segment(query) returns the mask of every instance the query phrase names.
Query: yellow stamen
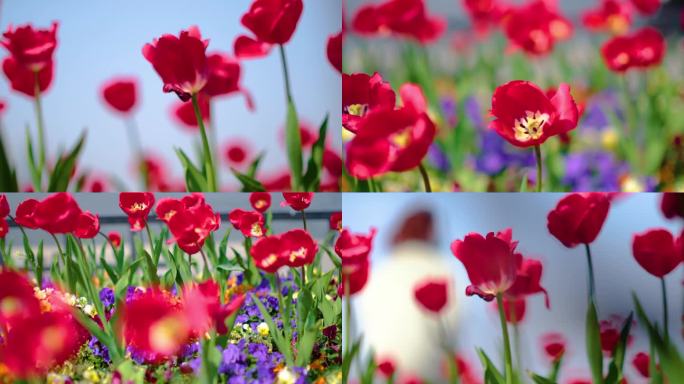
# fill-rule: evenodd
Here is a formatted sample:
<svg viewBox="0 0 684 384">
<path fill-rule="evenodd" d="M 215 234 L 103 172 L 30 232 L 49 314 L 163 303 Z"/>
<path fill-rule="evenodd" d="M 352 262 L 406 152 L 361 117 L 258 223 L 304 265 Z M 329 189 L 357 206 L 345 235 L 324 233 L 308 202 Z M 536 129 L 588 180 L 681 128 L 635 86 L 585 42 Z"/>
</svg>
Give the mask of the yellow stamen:
<svg viewBox="0 0 684 384">
<path fill-rule="evenodd" d="M 548 121 L 549 115 L 545 113 L 526 111 L 526 116 L 523 118 L 515 120 L 515 124 L 514 128 L 516 140 L 522 141 L 537 140 L 543 135 L 543 130 L 544 126 Z"/>
</svg>

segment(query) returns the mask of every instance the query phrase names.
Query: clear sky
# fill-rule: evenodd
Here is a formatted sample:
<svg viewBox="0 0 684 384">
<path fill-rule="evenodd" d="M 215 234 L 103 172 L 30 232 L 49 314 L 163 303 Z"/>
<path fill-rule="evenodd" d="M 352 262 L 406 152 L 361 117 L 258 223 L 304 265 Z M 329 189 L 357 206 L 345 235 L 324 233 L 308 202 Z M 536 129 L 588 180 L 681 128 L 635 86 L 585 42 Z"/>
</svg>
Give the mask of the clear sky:
<svg viewBox="0 0 684 384">
<path fill-rule="evenodd" d="M 204 38 L 210 39 L 208 50 L 232 53 L 233 40 L 241 33 L 249 33 L 239 22 L 241 15 L 250 7 L 250 0 L 209 0 L 193 1 L 171 0 L 121 1 L 111 2 L 66 0 L 50 1 L 28 0 L 5 0 L 0 11 L 0 29 L 4 31 L 10 23 L 16 25 L 29 22 L 38 27 L 48 27 L 53 20 L 59 21 L 55 76 L 52 86 L 43 99 L 49 149 L 53 155 L 59 147 L 71 146 L 83 129 L 88 129 L 88 141 L 82 159 L 82 166 L 91 169 L 108 171 L 129 182 L 131 164 L 125 127 L 122 121 L 102 105 L 99 92 L 102 83 L 114 75 L 133 75 L 139 78 L 141 86 L 141 104 L 136 116 L 144 145 L 165 158 L 177 177 L 181 176 L 180 166 L 173 149 L 179 147 L 191 152 L 196 138 L 170 118 L 170 108 L 177 100 L 175 94 L 162 94 L 162 81 L 140 52 L 144 44 L 165 33 L 175 34 L 192 25 L 198 25 Z M 329 64 L 326 54 L 327 37 L 341 29 L 341 0 L 304 0 L 304 11 L 293 38 L 286 48 L 293 86 L 293 95 L 301 118 L 317 128 L 327 112 L 331 114 L 329 140 L 339 151 L 342 141 L 334 128 L 341 125 L 341 82 L 339 73 Z M 243 97 L 235 96 L 220 99 L 213 108 L 220 144 L 230 138 L 240 138 L 252 144 L 255 151 L 268 150 L 263 170 L 283 170 L 287 165 L 281 134 L 285 118 L 284 88 L 279 56 L 275 49 L 268 58 L 243 62 L 243 84 L 253 95 L 257 108 L 254 113 L 248 112 Z M 9 109 L 3 118 L 4 134 L 15 157 L 23 180 L 28 180 L 25 164 L 24 131 L 27 124 L 35 129 L 35 119 L 31 100 L 9 90 L 9 85 L 3 74 L 0 81 L 0 97 L 8 102 Z M 223 180 L 233 180 L 225 171 Z M 2 48 L 0 59 L 8 54 Z"/>
<path fill-rule="evenodd" d="M 564 371 L 574 377 L 589 377 L 584 346 L 584 318 L 586 311 L 586 260 L 583 248 L 568 249 L 550 235 L 546 227 L 546 216 L 563 195 L 550 193 L 539 194 L 499 193 L 418 194 L 390 193 L 379 194 L 345 193 L 343 197 L 344 225 L 357 232 L 367 232 L 370 227 L 376 227 L 378 231 L 372 255 L 373 268 L 382 269 L 391 254 L 390 243 L 395 227 L 401 223 L 401 218 L 417 207 L 431 208 L 436 214 L 439 248 L 446 260 L 452 264 L 457 280 L 458 292 L 451 292 L 461 304 L 461 327 L 458 331 L 458 342 L 472 362 L 478 363 L 474 350 L 476 346 L 484 348 L 490 356 L 498 356 L 500 335 L 497 315 L 488 304 L 476 297 L 465 298 L 465 286 L 469 284 L 465 270 L 460 262 L 450 253 L 449 246 L 454 239 L 461 239 L 469 232 L 485 233 L 511 227 L 514 239 L 520 241 L 518 248 L 525 256 L 540 259 L 545 263 L 542 284 L 550 292 L 551 312 L 545 308 L 542 294 L 528 299 L 526 318 L 521 327 L 524 359 L 537 371 L 547 372 L 548 366 L 541 354 L 539 335 L 549 331 L 560 331 L 570 338 L 569 352 Z M 601 319 L 615 314 L 627 316 L 633 307 L 631 297 L 632 290 L 638 294 L 645 308 L 652 318 L 661 323 L 662 313 L 659 281 L 640 267 L 632 256 L 631 243 L 633 234 L 655 227 L 665 227 L 678 234 L 682 227 L 680 221 L 665 221 L 659 209 L 660 194 L 641 193 L 624 197 L 614 203 L 602 230 L 592 247 L 600 314 Z M 679 320 L 682 312 L 682 266 L 666 277 L 670 307 L 670 333 L 679 336 L 682 324 Z M 631 359 L 636 352 L 648 349 L 648 339 L 642 330 L 636 330 L 633 345 L 628 349 L 626 367 L 633 378 L 636 374 L 631 366 Z M 679 348 L 684 346 L 678 336 Z"/>
</svg>

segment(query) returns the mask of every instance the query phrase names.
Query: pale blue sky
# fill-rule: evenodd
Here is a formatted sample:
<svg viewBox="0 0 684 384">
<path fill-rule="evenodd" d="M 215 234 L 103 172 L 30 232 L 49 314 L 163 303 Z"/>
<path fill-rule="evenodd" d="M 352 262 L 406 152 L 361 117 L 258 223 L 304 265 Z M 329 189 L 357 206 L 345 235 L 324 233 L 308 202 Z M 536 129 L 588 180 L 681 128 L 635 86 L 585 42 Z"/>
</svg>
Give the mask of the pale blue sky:
<svg viewBox="0 0 684 384">
<path fill-rule="evenodd" d="M 128 145 L 124 123 L 102 105 L 99 93 L 101 83 L 115 75 L 137 75 L 141 84 L 141 105 L 136 114 L 144 145 L 163 156 L 173 168 L 175 175 L 181 177 L 180 166 L 173 151 L 174 146 L 192 150 L 193 136 L 174 122 L 170 116 L 170 108 L 177 100 L 176 95 L 162 93 L 162 82 L 141 53 L 142 45 L 165 33 L 175 34 L 192 25 L 198 25 L 204 37 L 210 39 L 208 51 L 232 52 L 233 41 L 237 35 L 248 32 L 238 21 L 250 5 L 250 0 L 204 0 L 191 2 L 178 0 L 122 1 L 111 2 L 66 0 L 45 1 L 33 0 L 5 0 L 2 4 L 0 28 L 4 31 L 10 23 L 15 25 L 30 22 L 39 27 L 47 27 L 54 19 L 60 22 L 58 33 L 59 44 L 55 54 L 56 70 L 54 83 L 43 99 L 49 148 L 53 155 L 59 147 L 72 145 L 83 128 L 88 128 L 89 139 L 82 160 L 82 166 L 112 172 L 130 183 Z M 329 139 L 339 151 L 341 140 L 334 127 L 340 127 L 341 77 L 327 61 L 326 44 L 328 36 L 341 29 L 341 0 L 304 0 L 304 11 L 295 35 L 286 47 L 292 80 L 294 96 L 301 118 L 317 127 L 327 113 L 331 113 Z M 236 96 L 220 99 L 215 106 L 215 119 L 221 144 L 228 138 L 241 138 L 252 143 L 255 150 L 268 150 L 263 169 L 279 170 L 288 166 L 280 134 L 285 118 L 284 89 L 279 57 L 275 49 L 268 58 L 243 62 L 243 84 L 253 95 L 257 109 L 254 113 L 249 112 L 242 97 Z M 3 118 L 4 134 L 13 154 L 17 158 L 22 178 L 26 182 L 24 130 L 27 125 L 36 126 L 31 100 L 10 90 L 4 74 L 0 82 L 0 98 L 8 101 L 9 109 Z M 222 180 L 230 179 L 226 171 Z M 3 48 L 0 59 L 7 55 Z"/>
</svg>

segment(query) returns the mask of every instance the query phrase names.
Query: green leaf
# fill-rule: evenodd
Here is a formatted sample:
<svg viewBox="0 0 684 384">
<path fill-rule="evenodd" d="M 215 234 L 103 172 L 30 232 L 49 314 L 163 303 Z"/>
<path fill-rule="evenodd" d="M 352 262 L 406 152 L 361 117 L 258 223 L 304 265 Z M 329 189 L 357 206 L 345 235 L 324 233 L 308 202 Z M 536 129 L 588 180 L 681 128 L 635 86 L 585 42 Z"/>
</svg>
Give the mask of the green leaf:
<svg viewBox="0 0 684 384">
<path fill-rule="evenodd" d="M 628 339 L 633 320 L 633 313 L 630 313 L 629 317 L 624 321 L 619 340 L 613 352 L 613 359 L 609 366 L 609 371 L 605 381 L 608 383 L 617 383 L 621 381 L 623 377 L 623 369 Z"/>
<path fill-rule="evenodd" d="M 314 323 L 314 324 L 304 327 L 304 331 L 303 334 L 298 341 L 297 353 L 297 357 L 295 363 L 298 366 L 306 366 L 309 362 L 316 338 L 319 332 L 319 323 Z M 316 320 L 312 313 L 312 316 L 310 316 L 310 320 Z"/>
<path fill-rule="evenodd" d="M 501 373 L 496 367 L 491 360 L 487 355 L 482 349 L 478 349 L 477 352 L 480 358 L 481 362 L 485 369 L 485 378 L 487 383 L 496 383 L 501 384 L 505 383 L 505 379 Z M 489 382 L 487 379 L 489 376 Z"/>
<path fill-rule="evenodd" d="M 323 156 L 325 148 L 325 142 L 329 117 L 327 114 L 319 129 L 319 134 L 318 138 L 312 147 L 311 154 L 307 167 L 306 173 L 303 178 L 303 186 L 306 191 L 318 191 L 320 184 L 320 178 L 323 162 Z"/>
<path fill-rule="evenodd" d="M 0 133 L 0 190 L 4 192 L 17 192 L 19 191 L 17 178 L 16 171 L 11 164 L 6 151 L 3 139 L 3 135 Z"/>
<path fill-rule="evenodd" d="M 185 169 L 186 187 L 189 192 L 199 192 L 208 190 L 208 184 L 206 179 L 202 171 L 197 168 L 190 159 L 185 153 L 182 149 L 177 148 L 176 151 L 177 155 L 181 162 L 184 169 Z"/>
<path fill-rule="evenodd" d="M 342 382 L 347 384 L 350 368 L 353 361 L 356 355 L 360 352 L 360 347 L 363 339 L 359 339 L 353 343 L 350 350 L 345 352 L 342 361 Z"/>
<path fill-rule="evenodd" d="M 63 192 L 67 190 L 74 170 L 77 164 L 77 160 L 85 142 L 86 137 L 86 133 L 83 132 L 74 146 L 66 155 L 61 154 L 49 179 L 48 186 L 48 192 Z"/>
<path fill-rule="evenodd" d="M 596 307 L 594 301 L 590 300 L 587 311 L 585 328 L 586 330 L 586 341 L 587 355 L 589 362 L 590 369 L 592 374 L 593 382 L 597 384 L 603 383 L 603 376 L 602 372 L 603 368 L 603 358 L 600 340 L 600 329 Z"/>
<path fill-rule="evenodd" d="M 292 178 L 292 191 L 300 191 L 302 187 L 302 159 L 301 134 L 296 109 L 292 101 L 289 101 L 287 107 L 286 130 L 286 145 L 288 157 Z"/>
<path fill-rule="evenodd" d="M 523 176 L 519 190 L 519 192 L 527 192 L 528 180 L 528 176 L 526 172 Z"/>
<path fill-rule="evenodd" d="M 532 372 L 531 377 L 535 384 L 555 384 L 556 382 L 547 378 L 546 378 Z"/>
<path fill-rule="evenodd" d="M 262 183 L 257 180 L 251 176 L 240 172 L 234 168 L 231 168 L 231 170 L 234 175 L 242 185 L 242 192 L 265 192 L 266 190 Z"/>
<path fill-rule="evenodd" d="M 255 178 L 259 165 L 265 154 L 265 152 L 261 152 L 252 162 L 249 166 L 246 175 L 252 178 Z"/>
<path fill-rule="evenodd" d="M 42 191 L 41 184 L 41 170 L 38 169 L 38 164 L 36 164 L 35 158 L 32 141 L 28 125 L 26 128 L 26 136 L 28 163 L 30 173 L 33 185 L 35 191 Z"/>
<path fill-rule="evenodd" d="M 135 384 L 143 384 L 145 377 L 145 368 L 136 364 L 131 360 L 126 360 L 117 366 L 117 371 L 121 374 L 122 382 L 131 382 Z"/>
<path fill-rule="evenodd" d="M 218 372 L 218 368 L 221 358 L 221 354 L 215 346 L 215 340 L 213 337 L 208 339 L 204 338 L 202 342 L 202 363 L 200 371 L 200 376 L 199 378 L 201 383 L 213 383 L 217 381 Z"/>
<path fill-rule="evenodd" d="M 262 316 L 269 327 L 271 338 L 278 349 L 285 357 L 288 366 L 292 366 L 294 362 L 292 351 L 288 342 L 283 335 L 281 330 L 277 326 L 271 315 L 261 302 L 257 296 L 250 294 L 254 303 L 256 304 Z"/>
</svg>

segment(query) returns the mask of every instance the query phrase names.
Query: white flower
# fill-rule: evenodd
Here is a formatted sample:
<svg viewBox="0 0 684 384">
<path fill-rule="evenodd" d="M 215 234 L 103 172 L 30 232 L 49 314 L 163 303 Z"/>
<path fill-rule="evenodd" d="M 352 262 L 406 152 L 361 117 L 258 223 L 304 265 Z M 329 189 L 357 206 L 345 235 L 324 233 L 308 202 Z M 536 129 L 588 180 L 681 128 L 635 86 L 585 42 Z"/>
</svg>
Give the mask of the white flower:
<svg viewBox="0 0 684 384">
<path fill-rule="evenodd" d="M 266 336 L 269 334 L 269 327 L 265 322 L 261 322 L 257 327 L 257 330 L 260 335 L 265 337 Z"/>
</svg>

